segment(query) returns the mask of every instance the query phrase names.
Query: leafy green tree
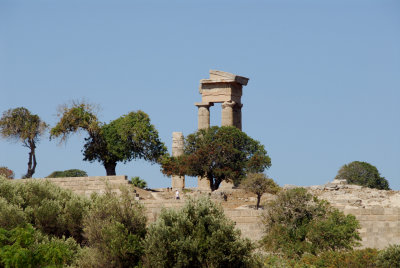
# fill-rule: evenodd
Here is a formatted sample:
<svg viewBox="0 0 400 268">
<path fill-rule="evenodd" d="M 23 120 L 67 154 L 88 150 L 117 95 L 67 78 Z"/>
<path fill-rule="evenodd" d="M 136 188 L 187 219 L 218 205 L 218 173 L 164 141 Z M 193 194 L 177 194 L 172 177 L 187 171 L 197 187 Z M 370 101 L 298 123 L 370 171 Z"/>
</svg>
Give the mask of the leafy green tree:
<svg viewBox="0 0 400 268">
<path fill-rule="evenodd" d="M 271 166 L 271 160 L 264 147 L 258 141 L 254 140 L 235 127 L 217 127 L 216 126 L 206 129 L 202 129 L 186 137 L 184 147 L 184 155 L 177 157 L 164 157 L 162 163 L 162 172 L 167 175 L 179 175 L 200 176 L 209 180 L 212 192 L 217 189 L 222 181 L 228 181 L 233 182 L 237 185 L 245 177 L 248 172 L 262 172 Z"/>
<path fill-rule="evenodd" d="M 141 259 L 143 252 L 143 248 L 140 242 L 144 239 L 146 232 L 146 219 L 143 206 L 136 201 L 132 192 L 127 188 L 122 188 L 122 194 L 119 196 L 109 190 L 105 194 L 92 196 L 92 206 L 84 220 L 84 234 L 87 239 L 87 244 L 91 249 L 86 251 L 80 258 L 78 267 L 135 267 L 141 263 Z M 94 254 L 97 258 L 91 258 Z"/>
<path fill-rule="evenodd" d="M 60 112 L 60 119 L 56 126 L 51 129 L 51 138 L 60 138 L 61 142 L 66 141 L 69 135 L 82 130 L 87 132 L 88 136 L 85 140 L 86 141 L 83 152 L 85 161 L 93 162 L 96 161 L 102 163 L 106 170 L 107 175 L 115 175 L 117 162 L 121 162 L 125 163 L 134 159 L 143 159 L 152 163 L 158 162 L 159 158 L 166 153 L 166 148 L 159 138 L 158 133 L 154 126 L 150 123 L 150 119 L 148 115 L 142 111 L 132 112 L 117 119 L 107 124 L 99 122 L 95 114 L 93 106 L 83 102 L 79 103 L 74 103 L 70 106 L 62 106 Z"/>
<path fill-rule="evenodd" d="M 278 194 L 277 199 L 270 204 L 263 215 L 263 221 L 265 229 L 265 235 L 262 241 L 265 250 L 283 254 L 288 257 L 295 257 L 299 258 L 305 253 L 316 255 L 324 251 L 337 251 L 351 249 L 355 246 L 359 245 L 358 240 L 361 240 L 358 231 L 360 227 L 359 223 L 353 215 L 345 215 L 337 209 L 331 207 L 326 201 L 320 200 L 308 193 L 306 189 L 302 188 L 289 189 Z"/>
<path fill-rule="evenodd" d="M 0 119 L 0 133 L 4 138 L 12 140 L 18 140 L 22 142 L 23 146 L 30 149 L 29 155 L 28 168 L 25 178 L 31 178 L 35 171 L 37 164 L 36 156 L 35 152 L 36 148 L 36 145 L 39 141 L 39 137 L 43 134 L 47 127 L 48 127 L 46 123 L 41 120 L 38 115 L 31 114 L 29 110 L 23 107 L 18 107 L 20 108 L 10 109 L 4 112 L 2 117 Z"/>
<path fill-rule="evenodd" d="M 15 174 L 14 173 L 11 169 L 8 168 L 3 166 L 4 167 L 0 167 L 0 175 L 1 175 L 9 179 L 14 179 Z"/>
<path fill-rule="evenodd" d="M 201 198 L 197 200 L 189 199 L 181 210 L 169 210 L 163 209 L 156 222 L 149 227 L 147 236 L 144 242 L 145 254 L 145 267 L 151 267 L 246 267 L 250 260 L 253 246 L 249 240 L 240 238 L 240 231 L 235 230 L 233 222 L 226 218 L 221 207 L 216 205 L 209 198 Z"/>
<path fill-rule="evenodd" d="M 63 267 L 72 264 L 80 248 L 78 244 L 71 238 L 49 238 L 33 228 L 30 224 L 23 227 L 18 227 L 8 230 L 0 228 L 0 267 Z"/>
<path fill-rule="evenodd" d="M 147 182 L 144 180 L 140 179 L 140 177 L 136 176 L 131 178 L 131 182 L 133 186 L 143 189 L 146 187 L 147 187 Z"/>
<path fill-rule="evenodd" d="M 60 171 L 55 171 L 51 173 L 51 174 L 46 177 L 48 178 L 52 178 L 69 177 L 86 177 L 88 176 L 86 172 L 82 170 L 76 169 L 68 169 L 70 170 Z"/>
<path fill-rule="evenodd" d="M 260 208 L 259 207 L 261 198 L 264 193 L 277 194 L 275 193 L 279 192 L 280 188 L 273 180 L 274 179 L 269 178 L 263 173 L 251 173 L 249 174 L 248 174 L 245 180 L 244 179 L 240 185 L 241 189 L 242 188 L 249 192 L 253 193 L 257 195 L 257 200 L 256 209 Z"/>
<path fill-rule="evenodd" d="M 345 180 L 350 184 L 354 184 L 382 190 L 390 190 L 388 181 L 383 177 L 380 176 L 378 169 L 374 166 L 366 162 L 355 161 L 343 166 L 338 172 L 337 176 L 334 179 Z"/>
</svg>

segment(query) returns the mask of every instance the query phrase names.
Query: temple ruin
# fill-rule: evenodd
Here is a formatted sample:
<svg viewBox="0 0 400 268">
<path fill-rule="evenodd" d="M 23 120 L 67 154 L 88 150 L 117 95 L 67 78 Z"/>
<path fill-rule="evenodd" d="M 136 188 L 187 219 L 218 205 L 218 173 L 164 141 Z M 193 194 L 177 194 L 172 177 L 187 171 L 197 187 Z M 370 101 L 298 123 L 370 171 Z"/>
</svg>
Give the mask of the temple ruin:
<svg viewBox="0 0 400 268">
<path fill-rule="evenodd" d="M 201 101 L 194 104 L 198 107 L 198 129 L 210 128 L 210 107 L 214 105 L 214 103 L 222 103 L 222 115 L 221 126 L 234 126 L 241 130 L 242 130 L 242 109 L 243 105 L 241 102 L 242 88 L 247 85 L 249 79 L 245 77 L 240 76 L 226 72 L 214 70 L 209 70 L 210 78 L 200 80 L 200 84 L 199 91 L 202 96 Z M 173 132 L 172 156 L 178 156 L 183 154 L 184 138 L 183 134 L 180 132 Z M 181 189 L 185 187 L 185 178 L 182 176 L 172 176 L 172 189 Z M 198 177 L 198 190 L 210 190 L 209 181 Z M 224 182 L 220 184 L 220 188 L 232 188 L 233 184 Z"/>
</svg>

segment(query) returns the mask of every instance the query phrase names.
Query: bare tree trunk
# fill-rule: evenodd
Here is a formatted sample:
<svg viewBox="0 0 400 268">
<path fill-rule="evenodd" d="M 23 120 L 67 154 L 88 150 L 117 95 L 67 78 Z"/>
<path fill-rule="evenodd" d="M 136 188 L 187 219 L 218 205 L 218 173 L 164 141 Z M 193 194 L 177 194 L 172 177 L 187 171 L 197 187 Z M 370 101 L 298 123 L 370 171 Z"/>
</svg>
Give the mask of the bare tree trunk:
<svg viewBox="0 0 400 268">
<path fill-rule="evenodd" d="M 256 208 L 258 211 L 259 207 L 259 206 L 262 194 L 260 195 L 261 194 L 257 194 L 257 203 Z"/>
<path fill-rule="evenodd" d="M 210 185 L 211 191 L 214 191 L 218 189 L 220 184 L 221 184 L 221 179 L 212 178 L 208 178 L 209 182 L 210 180 Z"/>
<path fill-rule="evenodd" d="M 30 150 L 31 150 L 29 154 L 28 169 L 26 175 L 25 174 L 24 178 L 31 178 L 33 175 L 35 171 L 37 164 L 35 153 L 35 149 L 36 147 L 34 142 L 33 141 L 29 141 L 29 146 Z"/>
<path fill-rule="evenodd" d="M 107 176 L 112 176 L 116 175 L 116 162 L 107 162 L 105 163 L 104 164 L 104 168 L 105 166 Z"/>
</svg>

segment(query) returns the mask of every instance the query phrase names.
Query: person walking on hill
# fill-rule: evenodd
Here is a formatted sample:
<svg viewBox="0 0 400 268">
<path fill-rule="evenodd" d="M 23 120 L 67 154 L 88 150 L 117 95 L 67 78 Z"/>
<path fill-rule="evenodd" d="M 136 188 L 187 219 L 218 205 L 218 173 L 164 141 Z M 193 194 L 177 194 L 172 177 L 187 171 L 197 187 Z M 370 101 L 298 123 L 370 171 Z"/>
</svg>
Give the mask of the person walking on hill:
<svg viewBox="0 0 400 268">
<path fill-rule="evenodd" d="M 178 200 L 180 199 L 179 192 L 180 191 L 176 190 L 175 195 L 175 199 Z"/>
</svg>

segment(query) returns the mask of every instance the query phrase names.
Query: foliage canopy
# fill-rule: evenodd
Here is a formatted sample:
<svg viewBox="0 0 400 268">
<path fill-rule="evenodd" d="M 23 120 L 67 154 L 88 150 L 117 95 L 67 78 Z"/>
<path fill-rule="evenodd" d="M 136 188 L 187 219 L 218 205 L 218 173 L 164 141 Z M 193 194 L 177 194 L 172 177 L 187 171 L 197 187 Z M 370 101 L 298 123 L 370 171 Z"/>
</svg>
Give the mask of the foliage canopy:
<svg viewBox="0 0 400 268">
<path fill-rule="evenodd" d="M 68 169 L 70 170 L 60 171 L 55 171 L 48 175 L 47 178 L 54 178 L 71 177 L 87 177 L 88 175 L 85 171 L 77 169 Z"/>
<path fill-rule="evenodd" d="M 271 166 L 271 160 L 264 147 L 258 141 L 254 140 L 235 127 L 228 126 L 222 127 L 215 126 L 207 129 L 202 129 L 186 137 L 184 147 L 184 155 L 177 157 L 164 157 L 162 163 L 162 172 L 167 175 L 179 175 L 200 176 L 208 179 L 212 191 L 217 189 L 222 181 L 230 181 L 237 185 L 245 177 L 248 172 L 262 172 Z"/>
<path fill-rule="evenodd" d="M 79 267 L 135 267 L 140 264 L 143 251 L 141 243 L 145 236 L 146 232 L 146 219 L 143 206 L 136 201 L 132 192 L 126 188 L 122 188 L 122 194 L 119 196 L 109 190 L 103 195 L 93 195 L 91 208 L 83 220 L 84 234 L 87 240 L 87 244 L 91 249 L 81 256 L 79 262 Z M 92 260 L 87 256 L 95 254 L 98 257 Z"/>
<path fill-rule="evenodd" d="M 133 186 L 143 189 L 147 187 L 147 182 L 139 177 L 137 176 L 131 178 L 131 182 Z"/>
<path fill-rule="evenodd" d="M 201 198 L 196 200 L 190 199 L 187 201 L 183 208 L 178 211 L 174 210 L 163 210 L 156 222 L 149 227 L 147 236 L 144 242 L 145 252 L 145 262 L 148 267 L 244 267 L 250 260 L 253 246 L 249 240 L 240 238 L 240 231 L 235 230 L 233 222 L 226 218 L 221 207 L 217 206 L 209 198 Z"/>
<path fill-rule="evenodd" d="M 251 173 L 247 175 L 246 179 L 244 179 L 240 185 L 241 187 L 242 188 L 249 192 L 251 192 L 257 195 L 257 201 L 256 208 L 258 209 L 259 207 L 261 198 L 264 193 L 276 194 L 280 189 L 280 187 L 275 183 L 273 179 L 269 178 L 263 173 Z"/>
<path fill-rule="evenodd" d="M 347 249 L 352 249 L 353 246 L 359 245 L 358 240 L 361 240 L 357 231 L 360 227 L 359 223 L 353 215 L 345 215 L 337 209 L 331 207 L 326 201 L 320 200 L 308 193 L 306 189 L 302 188 L 296 188 L 283 191 L 278 194 L 277 199 L 270 204 L 263 216 L 263 221 L 265 229 L 265 235 L 262 242 L 264 247 L 267 251 L 277 252 L 289 257 L 297 256 L 298 259 L 305 253 L 309 253 L 315 255 L 328 250 L 335 251 Z"/>
<path fill-rule="evenodd" d="M 61 142 L 66 141 L 70 134 L 83 130 L 88 133 L 83 150 L 84 160 L 92 162 L 97 161 L 103 164 L 106 170 L 107 175 L 116 175 L 115 169 L 118 161 L 125 163 L 134 159 L 143 159 L 152 163 L 158 162 L 159 158 L 166 153 L 166 148 L 159 138 L 158 133 L 154 126 L 150 123 L 150 119 L 148 115 L 142 111 L 131 112 L 107 124 L 99 122 L 95 114 L 93 106 L 83 102 L 78 103 L 74 103 L 70 106 L 62 106 L 59 115 L 60 119 L 56 126 L 51 129 L 51 138 L 60 138 Z"/>
<path fill-rule="evenodd" d="M 345 180 L 350 184 L 354 184 L 363 186 L 371 188 L 374 188 L 382 190 L 389 190 L 389 183 L 385 178 L 380 176 L 378 169 L 374 166 L 366 162 L 355 161 L 343 166 L 338 172 L 337 176 L 334 179 Z"/>
<path fill-rule="evenodd" d="M 0 166 L 0 175 L 1 175 L 7 178 L 8 179 L 14 179 L 15 174 L 14 173 L 12 170 L 6 167 L 2 166 L 1 168 Z"/>
<path fill-rule="evenodd" d="M 43 181 L 29 181 L 25 183 L 18 183 L 0 177 L 0 227 L 9 230 L 16 227 L 22 227 L 28 223 L 45 234 L 60 237 L 64 236 L 73 238 L 80 243 L 83 239 L 82 232 L 83 234 L 82 225 L 83 217 L 86 213 L 89 207 L 89 200 L 75 194 L 70 191 L 62 189 L 49 182 Z"/>
<path fill-rule="evenodd" d="M 21 141 L 24 147 L 26 147 L 30 149 L 29 155 L 28 168 L 25 178 L 31 178 L 35 171 L 37 164 L 35 149 L 40 137 L 48 127 L 46 123 L 41 120 L 38 115 L 31 114 L 29 110 L 23 107 L 18 107 L 20 108 L 10 109 L 4 112 L 2 117 L 0 119 L 0 133 L 2 137 L 13 140 Z"/>
</svg>

